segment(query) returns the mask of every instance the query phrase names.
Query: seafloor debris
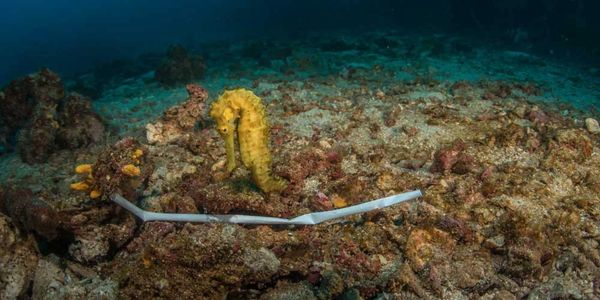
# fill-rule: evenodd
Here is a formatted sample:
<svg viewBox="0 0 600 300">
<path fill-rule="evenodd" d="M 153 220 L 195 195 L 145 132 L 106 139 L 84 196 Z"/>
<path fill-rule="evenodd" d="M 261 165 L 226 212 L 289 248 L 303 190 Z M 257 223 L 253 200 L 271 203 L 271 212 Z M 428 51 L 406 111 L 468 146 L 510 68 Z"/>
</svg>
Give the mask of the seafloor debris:
<svg viewBox="0 0 600 300">
<path fill-rule="evenodd" d="M 197 55 L 190 55 L 184 47 L 180 45 L 174 45 L 168 49 L 165 60 L 159 65 L 155 72 L 155 78 L 160 85 L 171 87 L 180 84 L 186 84 L 203 77 L 206 69 L 203 59 Z"/>
<path fill-rule="evenodd" d="M 73 149 L 100 142 L 104 135 L 105 127 L 100 118 L 92 109 L 90 99 L 77 94 L 72 94 L 65 96 L 65 90 L 62 82 L 57 74 L 47 69 L 43 69 L 37 73 L 12 82 L 0 93 L 0 143 L 0 147 L 10 149 L 16 139 L 16 144 L 23 161 L 30 163 L 38 163 L 45 162 L 50 154 L 60 149 Z M 15 136 L 20 129 L 18 137 Z"/>
<path fill-rule="evenodd" d="M 204 110 L 205 103 L 208 98 L 208 93 L 202 86 L 195 84 L 188 84 L 186 87 L 189 95 L 187 101 L 179 105 L 172 107 L 166 111 L 161 119 L 154 123 L 146 124 L 146 135 L 147 141 L 151 144 L 163 144 L 175 141 L 189 134 L 192 129 L 196 126 L 199 121 Z"/>
</svg>

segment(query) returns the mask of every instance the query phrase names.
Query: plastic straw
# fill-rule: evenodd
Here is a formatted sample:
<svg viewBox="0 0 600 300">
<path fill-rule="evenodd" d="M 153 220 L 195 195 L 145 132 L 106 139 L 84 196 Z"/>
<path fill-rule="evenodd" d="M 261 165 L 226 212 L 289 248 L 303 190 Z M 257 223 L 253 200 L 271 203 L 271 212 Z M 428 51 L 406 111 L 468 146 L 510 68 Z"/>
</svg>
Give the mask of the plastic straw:
<svg viewBox="0 0 600 300">
<path fill-rule="evenodd" d="M 126 209 L 145 222 L 150 221 L 194 222 L 213 222 L 243 224 L 298 225 L 313 225 L 330 220 L 380 209 L 420 197 L 422 194 L 420 190 L 416 190 L 410 192 L 402 193 L 343 208 L 326 211 L 310 213 L 290 219 L 262 216 L 240 215 L 228 215 L 194 214 L 161 213 L 146 211 L 141 209 L 118 194 L 112 194 L 111 200 Z"/>
</svg>

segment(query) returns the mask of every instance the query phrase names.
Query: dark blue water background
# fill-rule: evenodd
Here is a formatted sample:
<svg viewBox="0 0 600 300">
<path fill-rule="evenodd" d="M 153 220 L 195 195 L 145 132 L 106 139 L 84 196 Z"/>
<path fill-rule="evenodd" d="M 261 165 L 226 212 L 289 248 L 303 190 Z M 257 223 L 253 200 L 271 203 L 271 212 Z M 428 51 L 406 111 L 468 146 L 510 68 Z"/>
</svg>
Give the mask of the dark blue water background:
<svg viewBox="0 0 600 300">
<path fill-rule="evenodd" d="M 148 52 L 163 52 L 169 44 L 178 43 L 194 49 L 203 42 L 216 40 L 230 42 L 253 38 L 291 39 L 313 33 L 327 33 L 335 36 L 337 32 L 358 32 L 381 29 L 408 32 L 439 33 L 469 35 L 485 40 L 492 39 L 506 43 L 507 49 L 533 52 L 567 61 L 597 66 L 600 59 L 600 0 L 517 0 L 495 1 L 467 0 L 433 0 L 413 1 L 391 0 L 320 0 L 293 1 L 289 0 L 183 0 L 169 1 L 147 0 L 143 1 L 91 0 L 72 1 L 68 0 L 25 0 L 21 1 L 1 1 L 0 7 L 0 84 L 4 85 L 9 80 L 37 70 L 40 66 L 47 66 L 56 70 L 66 77 L 88 71 L 98 65 L 116 59 L 130 58 Z"/>
</svg>

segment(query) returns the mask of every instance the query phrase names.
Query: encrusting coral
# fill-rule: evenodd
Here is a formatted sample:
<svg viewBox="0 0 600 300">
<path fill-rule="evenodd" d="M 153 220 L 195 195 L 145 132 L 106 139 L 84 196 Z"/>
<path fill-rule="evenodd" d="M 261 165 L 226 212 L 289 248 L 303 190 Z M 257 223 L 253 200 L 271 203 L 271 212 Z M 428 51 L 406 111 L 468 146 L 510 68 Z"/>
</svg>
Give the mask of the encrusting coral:
<svg viewBox="0 0 600 300">
<path fill-rule="evenodd" d="M 225 141 L 227 156 L 227 170 L 231 171 L 236 168 L 234 135 L 237 129 L 241 160 L 245 167 L 250 169 L 254 181 L 263 192 L 282 191 L 288 186 L 284 180 L 272 174 L 271 165 L 271 155 L 269 149 L 269 126 L 264 107 L 260 98 L 250 91 L 245 89 L 237 89 L 224 92 L 211 107 L 210 114 L 217 124 L 217 130 Z"/>
</svg>

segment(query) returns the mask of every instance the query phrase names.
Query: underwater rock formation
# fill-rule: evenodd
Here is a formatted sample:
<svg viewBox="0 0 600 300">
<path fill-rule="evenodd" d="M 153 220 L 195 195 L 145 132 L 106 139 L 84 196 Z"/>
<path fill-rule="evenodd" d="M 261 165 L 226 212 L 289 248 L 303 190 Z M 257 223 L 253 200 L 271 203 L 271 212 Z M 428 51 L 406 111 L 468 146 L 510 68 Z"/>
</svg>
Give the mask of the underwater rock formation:
<svg viewBox="0 0 600 300">
<path fill-rule="evenodd" d="M 73 92 L 64 99 L 58 109 L 57 114 L 58 126 L 56 140 L 57 148 L 64 149 L 75 149 L 98 143 L 103 140 L 106 128 L 98 114 L 93 109 L 91 103 L 91 99 Z"/>
<path fill-rule="evenodd" d="M 21 233 L 13 224 L 10 218 L 0 213 L 0 299 L 18 299 L 26 296 L 28 288 L 33 280 L 39 257 L 36 248 L 34 239 L 27 237 L 23 237 Z"/>
<path fill-rule="evenodd" d="M 12 149 L 15 138 L 17 148 L 23 161 L 31 164 L 45 162 L 49 155 L 61 149 L 73 149 L 87 146 L 91 144 L 100 142 L 104 135 L 105 127 L 99 116 L 92 109 L 90 99 L 74 93 L 67 96 L 62 82 L 59 76 L 48 69 L 43 69 L 37 73 L 12 82 L 0 94 L 0 112 L 3 117 L 0 121 L 0 146 L 6 149 Z"/>
<path fill-rule="evenodd" d="M 169 48 L 166 59 L 159 65 L 155 72 L 155 79 L 161 86 L 172 87 L 181 84 L 186 84 L 192 81 L 200 79 L 204 76 L 206 69 L 204 62 L 201 56 L 188 54 L 187 50 L 182 45 L 174 45 Z"/>
<path fill-rule="evenodd" d="M 63 84 L 59 76 L 55 73 L 48 69 L 42 69 L 37 73 L 26 76 L 25 78 L 14 80 L 0 92 L 0 124 L 0 145 L 7 149 L 11 149 L 13 140 L 17 131 L 28 123 L 37 110 L 43 113 L 49 109 L 45 107 L 54 107 L 64 97 L 65 93 Z M 35 108 L 40 105 L 40 109 Z"/>
<path fill-rule="evenodd" d="M 146 125 L 146 138 L 150 144 L 165 144 L 177 140 L 195 127 L 199 120 L 204 110 L 205 103 L 208 98 L 208 93 L 202 86 L 195 84 L 188 84 L 186 87 L 189 95 L 187 101 L 179 105 L 174 106 L 167 110 L 159 121 Z"/>
<path fill-rule="evenodd" d="M 31 120 L 29 125 L 22 129 L 18 137 L 17 144 L 17 148 L 22 160 L 30 164 L 37 163 L 42 163 L 46 161 L 49 155 L 56 150 L 55 141 L 59 125 L 56 119 L 56 104 L 47 105 L 41 104 L 36 106 Z"/>
<path fill-rule="evenodd" d="M 10 217 L 15 225 L 22 230 L 35 233 L 49 240 L 54 239 L 57 235 L 57 230 L 59 226 L 59 221 L 57 212 L 52 206 L 35 196 L 30 190 L 21 188 L 20 189 L 11 187 L 5 188 L 0 187 L 0 212 Z"/>
</svg>

